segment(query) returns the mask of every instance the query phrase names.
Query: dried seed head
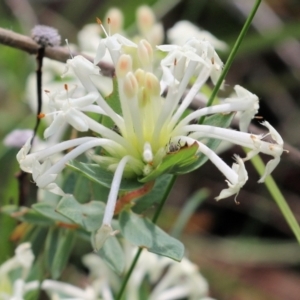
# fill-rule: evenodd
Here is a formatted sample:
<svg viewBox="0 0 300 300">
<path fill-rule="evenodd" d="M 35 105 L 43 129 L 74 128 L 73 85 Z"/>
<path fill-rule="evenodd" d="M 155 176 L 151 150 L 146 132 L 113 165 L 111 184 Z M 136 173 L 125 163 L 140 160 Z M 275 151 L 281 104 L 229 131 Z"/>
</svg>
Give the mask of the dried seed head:
<svg viewBox="0 0 300 300">
<path fill-rule="evenodd" d="M 31 31 L 31 38 L 41 46 L 46 47 L 48 46 L 51 47 L 59 46 L 61 42 L 61 37 L 58 32 L 55 28 L 43 25 L 36 25 Z"/>
</svg>

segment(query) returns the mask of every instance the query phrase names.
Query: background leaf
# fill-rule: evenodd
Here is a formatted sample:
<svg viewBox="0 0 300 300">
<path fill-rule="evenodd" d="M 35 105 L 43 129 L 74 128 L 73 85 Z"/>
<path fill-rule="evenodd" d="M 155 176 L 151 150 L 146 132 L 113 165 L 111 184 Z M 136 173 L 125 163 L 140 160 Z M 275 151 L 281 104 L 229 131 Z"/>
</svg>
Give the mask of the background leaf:
<svg viewBox="0 0 300 300">
<path fill-rule="evenodd" d="M 75 232 L 72 230 L 61 228 L 59 231 L 57 246 L 55 250 L 55 252 L 51 266 L 51 274 L 52 278 L 56 279 L 59 278 L 67 263 L 75 240 Z"/>
</svg>

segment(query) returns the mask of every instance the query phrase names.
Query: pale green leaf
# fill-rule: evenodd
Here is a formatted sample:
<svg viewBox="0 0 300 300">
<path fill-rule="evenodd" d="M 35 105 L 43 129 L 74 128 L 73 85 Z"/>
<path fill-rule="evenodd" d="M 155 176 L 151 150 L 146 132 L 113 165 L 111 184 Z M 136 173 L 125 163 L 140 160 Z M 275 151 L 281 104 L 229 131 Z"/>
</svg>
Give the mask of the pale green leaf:
<svg viewBox="0 0 300 300">
<path fill-rule="evenodd" d="M 121 275 L 124 270 L 125 266 L 125 261 L 124 252 L 120 245 L 120 244 L 116 237 L 111 237 L 106 240 L 106 241 L 103 247 L 98 251 L 98 255 L 107 263 L 110 268 L 118 274 Z"/>
<path fill-rule="evenodd" d="M 51 267 L 51 275 L 53 279 L 55 279 L 59 278 L 67 263 L 75 240 L 75 231 L 73 230 L 61 228 L 59 231 L 58 241 Z"/>
<path fill-rule="evenodd" d="M 168 174 L 164 174 L 156 179 L 155 182 L 153 189 L 147 194 L 144 196 L 138 199 L 132 209 L 136 213 L 141 213 L 150 207 L 154 205 L 155 205 L 159 204 L 162 200 L 163 199 L 166 187 L 168 186 L 173 177 L 172 175 Z"/>
<path fill-rule="evenodd" d="M 101 225 L 103 217 L 105 206 L 104 202 L 96 201 L 92 201 L 85 204 L 81 204 L 77 202 L 73 195 L 68 195 L 63 197 L 57 206 L 56 211 L 71 220 L 85 229 L 90 232 L 97 230 Z"/>
<path fill-rule="evenodd" d="M 92 164 L 79 162 L 75 161 L 71 161 L 67 166 L 73 170 L 80 173 L 94 182 L 99 184 L 108 188 L 110 188 L 112 183 L 113 177 L 114 174 L 111 172 L 106 170 L 102 167 L 97 164 Z M 120 186 L 120 190 L 133 190 L 138 188 L 142 186 L 144 184 L 139 183 L 136 179 L 133 179 L 123 178 Z M 98 199 L 101 200 L 103 199 Z"/>
<path fill-rule="evenodd" d="M 177 261 L 181 261 L 184 254 L 184 248 L 183 244 L 179 241 L 170 236 L 149 220 L 145 218 L 139 216 L 131 212 L 123 211 L 120 216 L 119 220 L 121 232 L 126 239 L 131 243 L 136 246 L 140 247 L 145 248 L 150 252 L 155 253 L 159 255 L 168 257 Z"/>
<path fill-rule="evenodd" d="M 60 214 L 55 211 L 55 206 L 54 206 L 47 202 L 41 202 L 32 205 L 32 208 L 41 214 L 55 221 L 63 222 L 64 223 L 71 224 L 70 220 L 66 218 Z"/>
</svg>

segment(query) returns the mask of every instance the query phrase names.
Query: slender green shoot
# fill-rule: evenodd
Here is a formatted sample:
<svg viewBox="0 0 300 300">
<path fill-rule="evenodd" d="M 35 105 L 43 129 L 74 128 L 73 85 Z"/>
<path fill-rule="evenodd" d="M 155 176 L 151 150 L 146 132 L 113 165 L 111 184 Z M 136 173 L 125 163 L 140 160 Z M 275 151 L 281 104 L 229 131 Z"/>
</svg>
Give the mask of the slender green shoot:
<svg viewBox="0 0 300 300">
<path fill-rule="evenodd" d="M 209 195 L 209 190 L 207 189 L 202 189 L 197 191 L 188 199 L 180 214 L 175 223 L 171 232 L 171 236 L 178 239 L 181 235 L 188 221 L 192 215 L 202 202 L 203 204 L 204 200 L 206 200 Z"/>
<path fill-rule="evenodd" d="M 300 245 L 300 229 L 299 225 L 285 199 L 277 185 L 272 176 L 269 175 L 264 182 L 269 192 L 275 201 L 282 213 L 284 217 L 294 234 L 296 238 Z M 251 159 L 251 161 L 253 165 L 259 174 L 261 175 L 263 174 L 265 169 L 265 165 L 259 155 L 256 155 L 255 157 Z"/>
<path fill-rule="evenodd" d="M 254 17 L 261 2 L 261 0 L 257 0 L 250 13 L 238 37 L 233 47 L 225 64 L 222 72 L 216 84 L 208 101 L 207 106 L 211 106 L 229 70 L 234 60 L 238 50 L 249 28 Z M 204 116 L 199 119 L 199 124 L 203 124 L 204 120 L 205 120 L 205 116 Z"/>
</svg>

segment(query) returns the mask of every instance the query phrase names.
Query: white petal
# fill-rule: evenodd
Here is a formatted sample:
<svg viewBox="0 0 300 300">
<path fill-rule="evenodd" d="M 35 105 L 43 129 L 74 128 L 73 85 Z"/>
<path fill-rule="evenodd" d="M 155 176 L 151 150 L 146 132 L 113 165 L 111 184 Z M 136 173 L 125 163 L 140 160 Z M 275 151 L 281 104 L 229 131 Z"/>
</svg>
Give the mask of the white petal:
<svg viewBox="0 0 300 300">
<path fill-rule="evenodd" d="M 99 43 L 97 50 L 96 55 L 94 59 L 94 64 L 98 64 L 104 56 L 106 52 L 106 39 L 102 39 Z"/>
<path fill-rule="evenodd" d="M 65 196 L 66 195 L 60 187 L 55 183 L 51 183 L 47 185 L 44 189 L 45 189 L 53 193 L 54 194 L 62 196 Z"/>
<path fill-rule="evenodd" d="M 232 169 L 236 172 L 238 176 L 238 180 L 236 182 L 232 182 L 232 183 L 227 180 L 228 185 L 228 189 L 226 189 L 222 190 L 219 196 L 215 198 L 217 201 L 231 196 L 233 195 L 237 195 L 238 194 L 240 189 L 241 189 L 248 179 L 247 171 L 246 171 L 243 160 L 239 157 L 235 156 L 237 163 L 238 164 L 234 163 Z"/>
<path fill-rule="evenodd" d="M 16 247 L 15 254 L 17 259 L 21 266 L 25 268 L 30 268 L 34 260 L 34 255 L 31 249 L 31 244 L 28 242 L 20 244 L 17 248 Z"/>
<path fill-rule="evenodd" d="M 25 159 L 31 148 L 31 141 L 32 137 L 28 138 L 26 142 L 23 146 L 18 153 L 16 157 L 18 162 L 20 163 Z"/>
<path fill-rule="evenodd" d="M 157 49 L 164 52 L 168 52 L 173 51 L 179 47 L 175 45 L 160 45 L 155 47 L 157 48 Z"/>
<path fill-rule="evenodd" d="M 77 130 L 83 132 L 88 130 L 89 128 L 89 127 L 84 118 L 82 118 L 82 113 L 79 111 L 73 108 L 72 108 L 66 113 L 65 117 L 68 123 Z"/>
<path fill-rule="evenodd" d="M 44 138 L 48 138 L 49 137 L 58 131 L 65 122 L 65 119 L 63 114 L 62 113 L 58 113 L 55 117 L 53 121 L 50 125 L 44 132 Z"/>
<path fill-rule="evenodd" d="M 131 47 L 137 48 L 137 44 L 126 38 L 120 34 L 117 33 L 113 35 L 119 43 L 126 46 Z"/>
</svg>

